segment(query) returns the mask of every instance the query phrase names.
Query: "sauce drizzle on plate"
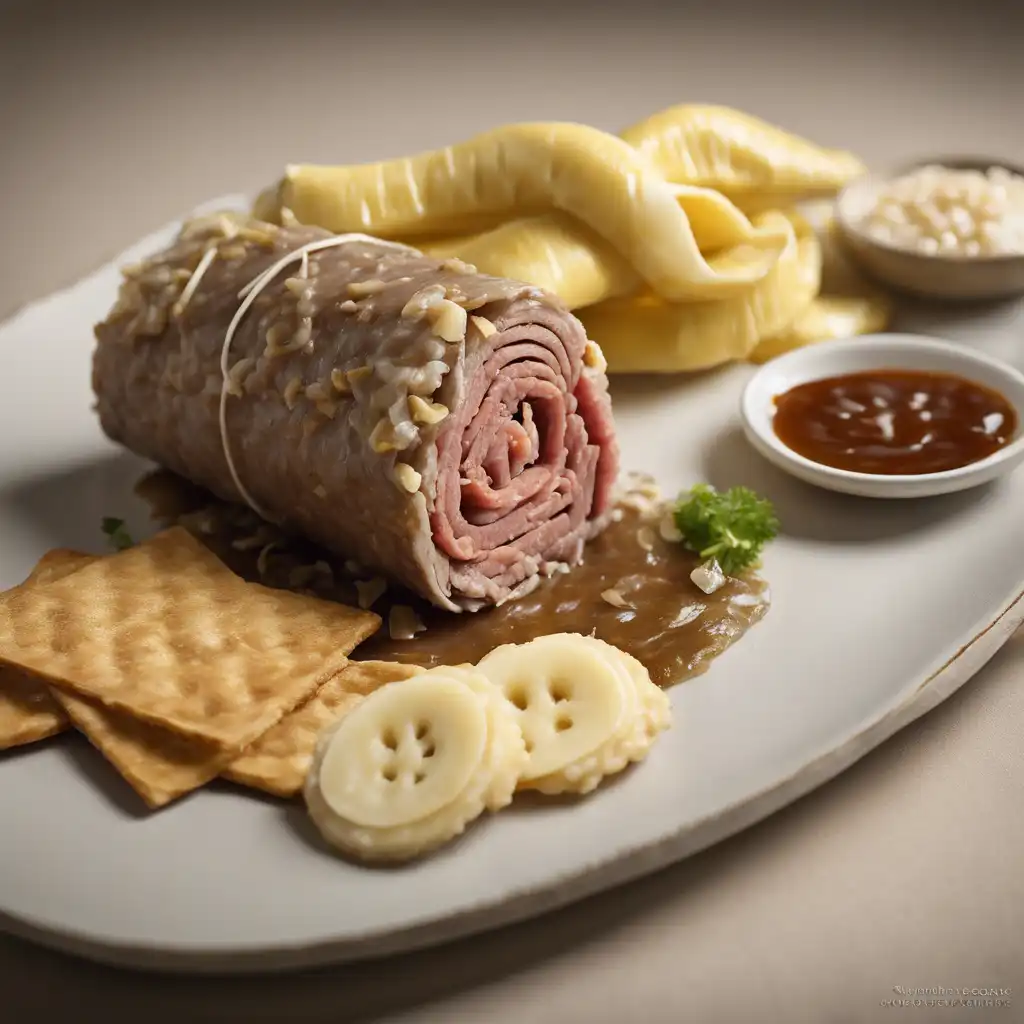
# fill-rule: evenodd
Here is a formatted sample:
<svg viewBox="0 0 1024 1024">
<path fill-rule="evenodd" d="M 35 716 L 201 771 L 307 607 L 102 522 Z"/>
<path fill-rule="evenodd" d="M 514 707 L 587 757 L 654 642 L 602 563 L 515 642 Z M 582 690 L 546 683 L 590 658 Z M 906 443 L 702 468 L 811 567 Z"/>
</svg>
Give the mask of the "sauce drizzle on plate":
<svg viewBox="0 0 1024 1024">
<path fill-rule="evenodd" d="M 531 593 L 497 607 L 475 613 L 454 614 L 432 607 L 417 597 L 390 585 L 372 606 L 387 622 L 389 605 L 399 603 L 413 608 L 427 629 L 409 640 L 390 638 L 387 625 L 354 653 L 353 660 L 368 659 L 402 662 L 426 667 L 475 663 L 499 644 L 523 642 L 551 632 L 590 633 L 638 657 L 658 685 L 668 686 L 699 674 L 766 614 L 771 600 L 767 584 L 755 574 L 730 579 L 710 596 L 701 592 L 689 578 L 700 559 L 677 543 L 663 539 L 653 524 L 645 525 L 635 511 L 624 508 L 622 516 L 587 545 L 584 562 L 565 575 L 556 575 Z M 357 604 L 357 594 L 340 558 L 298 538 L 281 535 L 244 506 L 228 504 L 166 471 L 158 470 L 145 477 L 135 488 L 161 525 L 181 525 L 191 530 L 236 573 L 249 580 L 287 589 L 310 588 L 319 596 Z M 621 607 L 610 604 L 602 595 L 612 589 L 621 597 Z"/>
<path fill-rule="evenodd" d="M 879 369 L 808 381 L 776 396 L 773 429 L 780 440 L 794 452 L 822 465 L 857 473 L 881 475 L 923 475 L 956 469 L 979 461 L 997 452 L 1013 439 L 1019 422 L 1014 407 L 1000 392 L 954 374 L 896 369 Z"/>
</svg>

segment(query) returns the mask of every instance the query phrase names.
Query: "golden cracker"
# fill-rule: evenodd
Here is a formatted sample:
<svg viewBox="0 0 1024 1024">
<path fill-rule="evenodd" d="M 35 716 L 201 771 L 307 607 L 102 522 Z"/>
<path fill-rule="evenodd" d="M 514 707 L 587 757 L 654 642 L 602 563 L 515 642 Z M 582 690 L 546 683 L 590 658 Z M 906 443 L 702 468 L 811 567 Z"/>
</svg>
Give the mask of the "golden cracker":
<svg viewBox="0 0 1024 1024">
<path fill-rule="evenodd" d="M 234 754 L 210 743 L 184 736 L 75 694 L 55 688 L 53 692 L 73 723 L 140 796 L 149 808 L 157 809 L 200 787 L 217 776 Z"/>
<path fill-rule="evenodd" d="M 72 721 L 152 809 L 157 809 L 209 782 L 220 774 L 232 781 L 282 797 L 291 797 L 301 789 L 321 730 L 379 686 L 421 672 L 419 667 L 383 662 L 350 662 L 344 670 L 326 682 L 312 698 L 289 714 L 253 743 L 243 755 L 231 762 L 234 753 L 146 722 L 69 692 L 53 691 Z"/>
<path fill-rule="evenodd" d="M 265 791 L 276 796 L 291 797 L 300 791 L 311 763 L 319 735 L 324 728 L 353 709 L 364 697 L 386 683 L 411 677 L 424 670 L 416 666 L 380 661 L 350 662 L 345 669 L 322 686 L 314 696 L 270 729 L 224 770 L 223 777 L 240 784 Z"/>
<path fill-rule="evenodd" d="M 65 579 L 0 598 L 0 663 L 21 667 L 56 686 L 166 728 L 236 752 L 245 748 L 344 666 L 347 654 L 381 625 L 378 616 L 337 604 L 242 581 L 184 529 L 173 528 L 121 553 L 95 561 Z"/>
<path fill-rule="evenodd" d="M 0 672 L 0 750 L 33 743 L 65 731 L 71 726 L 68 717 L 45 685 L 39 679 L 14 667 L 1 667 Z M 55 549 L 45 554 L 18 590 L 58 580 L 80 569 L 93 560 L 91 556 L 64 549 Z"/>
</svg>

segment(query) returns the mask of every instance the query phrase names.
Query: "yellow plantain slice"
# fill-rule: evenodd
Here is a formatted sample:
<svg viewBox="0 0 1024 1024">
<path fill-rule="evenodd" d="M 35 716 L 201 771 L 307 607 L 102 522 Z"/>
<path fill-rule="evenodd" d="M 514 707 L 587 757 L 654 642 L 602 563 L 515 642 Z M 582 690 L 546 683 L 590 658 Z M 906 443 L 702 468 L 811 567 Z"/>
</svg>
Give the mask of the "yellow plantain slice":
<svg viewBox="0 0 1024 1024">
<path fill-rule="evenodd" d="M 553 211 L 566 213 L 604 240 L 655 293 L 668 300 L 696 300 L 732 294 L 763 278 L 777 257 L 781 238 L 760 232 L 730 201 L 713 190 L 668 183 L 633 147 L 614 136 L 587 126 L 559 123 L 508 125 L 457 145 L 404 159 L 344 167 L 306 165 L 290 166 L 276 193 L 276 206 L 288 208 L 300 222 L 317 224 L 334 232 L 361 231 L 391 239 L 488 230 L 512 218 Z M 700 231 L 708 250 L 745 240 L 759 251 L 751 263 L 732 263 L 727 272 L 719 272 L 705 260 L 695 229 Z M 273 215 L 274 196 L 264 195 L 258 203 L 260 213 Z"/>
<path fill-rule="evenodd" d="M 765 209 L 791 206 L 796 201 L 817 195 L 832 194 L 866 171 L 864 164 L 852 153 L 822 148 L 755 117 L 726 107 L 707 105 L 678 105 L 657 113 L 620 133 L 622 138 L 650 160 L 666 180 L 717 189 L 746 210 L 757 212 Z"/>
<path fill-rule="evenodd" d="M 865 297 L 819 296 L 781 333 L 763 339 L 749 356 L 750 361 L 759 364 L 798 348 L 824 341 L 844 338 L 884 330 L 888 324 L 890 316 L 889 303 L 882 297 Z"/>
<path fill-rule="evenodd" d="M 425 252 L 442 258 L 455 256 L 472 264 L 485 273 L 526 281 L 557 294 L 572 310 L 617 296 L 631 294 L 643 289 L 643 279 L 623 256 L 598 234 L 568 214 L 554 213 L 515 220 L 477 236 L 436 240 L 420 246 Z M 762 280 L 775 264 L 788 238 L 788 230 L 778 230 L 773 221 L 757 228 L 717 193 L 687 186 L 671 186 L 680 208 L 688 219 L 703 253 L 734 247 L 742 256 L 708 262 L 723 280 Z"/>
<path fill-rule="evenodd" d="M 748 356 L 762 338 L 781 332 L 805 310 L 819 291 L 821 275 L 821 245 L 813 230 L 801 217 L 772 210 L 757 219 L 758 224 L 788 231 L 789 241 L 769 275 L 741 295 L 725 301 L 694 303 L 668 303 L 652 295 L 610 300 L 578 312 L 590 337 L 602 347 L 611 373 L 673 373 L 700 370 Z M 711 260 L 716 265 L 744 259 L 742 252 L 729 249 Z"/>
</svg>

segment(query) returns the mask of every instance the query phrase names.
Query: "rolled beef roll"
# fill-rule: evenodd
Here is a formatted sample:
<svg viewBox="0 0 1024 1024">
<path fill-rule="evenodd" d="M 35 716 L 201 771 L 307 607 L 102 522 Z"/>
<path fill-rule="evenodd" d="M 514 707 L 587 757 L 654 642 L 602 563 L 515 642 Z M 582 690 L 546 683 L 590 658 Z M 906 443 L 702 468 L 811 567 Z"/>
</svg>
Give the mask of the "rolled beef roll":
<svg viewBox="0 0 1024 1024">
<path fill-rule="evenodd" d="M 96 329 L 93 381 L 102 427 L 109 437 L 229 500 L 247 502 L 261 515 L 388 576 L 448 610 L 478 610 L 530 589 L 540 578 L 580 561 L 584 543 L 606 524 L 618 457 L 603 357 L 559 299 L 523 283 L 483 275 L 458 260 L 433 260 L 405 246 L 361 236 L 337 236 L 306 226 L 276 226 L 232 214 L 189 221 L 170 248 L 128 269 L 115 307 Z"/>
</svg>

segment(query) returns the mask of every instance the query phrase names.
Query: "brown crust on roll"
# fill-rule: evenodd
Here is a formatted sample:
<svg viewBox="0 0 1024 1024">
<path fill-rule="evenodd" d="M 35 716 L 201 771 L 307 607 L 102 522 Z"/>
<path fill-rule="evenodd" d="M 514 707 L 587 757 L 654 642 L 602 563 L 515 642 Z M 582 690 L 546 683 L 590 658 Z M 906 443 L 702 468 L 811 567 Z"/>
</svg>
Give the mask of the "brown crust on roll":
<svg viewBox="0 0 1024 1024">
<path fill-rule="evenodd" d="M 584 366 L 586 340 L 581 324 L 552 297 L 522 283 L 484 276 L 458 261 L 439 261 L 377 240 L 353 240 L 308 254 L 305 274 L 298 258 L 280 271 L 256 296 L 230 341 L 226 433 L 238 477 L 255 503 L 282 524 L 392 577 L 442 607 L 457 610 L 495 603 L 555 562 L 576 562 L 584 541 L 603 525 L 618 459 L 604 373 Z M 111 438 L 229 500 L 242 500 L 226 461 L 218 418 L 222 383 L 221 358 L 226 332 L 240 305 L 239 292 L 261 273 L 304 244 L 332 236 L 314 227 L 279 227 L 231 215 L 189 222 L 173 245 L 139 267 L 129 268 L 117 304 L 97 329 L 93 379 L 102 427 Z"/>
</svg>

